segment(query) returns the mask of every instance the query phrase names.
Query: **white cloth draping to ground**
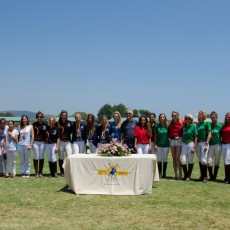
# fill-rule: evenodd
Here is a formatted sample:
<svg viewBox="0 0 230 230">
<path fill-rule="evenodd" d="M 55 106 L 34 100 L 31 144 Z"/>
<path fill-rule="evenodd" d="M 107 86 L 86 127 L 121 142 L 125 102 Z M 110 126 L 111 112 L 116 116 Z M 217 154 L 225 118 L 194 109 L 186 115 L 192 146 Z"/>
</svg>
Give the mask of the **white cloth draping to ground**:
<svg viewBox="0 0 230 230">
<path fill-rule="evenodd" d="M 152 193 L 152 189 L 153 181 L 159 181 L 159 176 L 155 154 L 135 154 L 125 157 L 103 157 L 96 154 L 75 154 L 66 158 L 63 165 L 66 179 L 68 185 L 73 192 L 77 194 L 94 194 L 117 195 L 136 195 Z"/>
</svg>

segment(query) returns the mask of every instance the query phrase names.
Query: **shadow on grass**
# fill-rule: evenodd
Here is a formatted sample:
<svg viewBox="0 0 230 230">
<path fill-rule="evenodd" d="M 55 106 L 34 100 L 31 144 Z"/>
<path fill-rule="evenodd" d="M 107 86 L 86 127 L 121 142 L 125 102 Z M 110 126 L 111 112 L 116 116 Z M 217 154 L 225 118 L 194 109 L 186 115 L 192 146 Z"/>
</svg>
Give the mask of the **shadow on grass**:
<svg viewBox="0 0 230 230">
<path fill-rule="evenodd" d="M 62 192 L 72 194 L 76 194 L 71 190 L 70 190 L 68 185 L 65 186 L 61 189 L 58 191 L 56 192 Z"/>
</svg>

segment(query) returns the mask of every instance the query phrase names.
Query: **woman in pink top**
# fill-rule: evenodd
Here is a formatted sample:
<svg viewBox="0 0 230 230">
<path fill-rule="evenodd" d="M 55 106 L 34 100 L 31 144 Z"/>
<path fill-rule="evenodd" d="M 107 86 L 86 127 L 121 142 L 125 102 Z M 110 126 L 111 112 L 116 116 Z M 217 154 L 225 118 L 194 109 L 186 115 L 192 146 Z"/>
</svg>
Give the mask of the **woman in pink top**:
<svg viewBox="0 0 230 230">
<path fill-rule="evenodd" d="M 230 112 L 227 112 L 225 116 L 225 121 L 222 128 L 222 150 L 224 162 L 225 168 L 225 177 L 224 181 L 226 184 L 230 184 Z"/>
<path fill-rule="evenodd" d="M 177 180 L 178 178 L 181 179 L 182 179 L 182 172 L 181 168 L 180 157 L 182 149 L 182 138 L 181 140 L 182 134 L 184 121 L 181 121 L 179 117 L 179 113 L 175 111 L 173 111 L 171 115 L 172 115 L 172 120 L 170 123 L 168 130 L 168 135 L 170 142 L 171 150 L 173 161 L 173 165 L 175 176 L 174 178 Z M 179 178 L 178 175 L 178 171 L 179 173 Z"/>
<path fill-rule="evenodd" d="M 151 142 L 152 132 L 151 127 L 146 116 L 144 115 L 142 115 L 139 119 L 139 121 L 136 127 L 135 126 L 134 134 L 135 142 L 134 146 L 137 151 L 138 154 L 148 154 L 148 153 L 151 149 Z"/>
</svg>

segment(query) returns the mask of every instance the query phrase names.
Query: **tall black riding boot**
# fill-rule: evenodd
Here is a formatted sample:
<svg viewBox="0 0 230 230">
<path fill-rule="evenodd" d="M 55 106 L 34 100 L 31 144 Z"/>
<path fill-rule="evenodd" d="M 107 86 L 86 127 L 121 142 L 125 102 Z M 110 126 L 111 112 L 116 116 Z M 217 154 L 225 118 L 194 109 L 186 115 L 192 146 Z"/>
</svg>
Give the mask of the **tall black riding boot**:
<svg viewBox="0 0 230 230">
<path fill-rule="evenodd" d="M 213 170 L 212 166 L 208 166 L 208 170 L 210 179 L 212 182 L 214 179 L 214 178 L 212 170 Z"/>
<path fill-rule="evenodd" d="M 35 171 L 35 177 L 38 177 L 38 160 L 34 159 L 33 158 L 33 162 Z"/>
<path fill-rule="evenodd" d="M 159 177 L 161 180 L 162 176 L 162 162 L 158 162 L 158 167 Z"/>
<path fill-rule="evenodd" d="M 207 181 L 207 166 L 206 165 L 202 165 L 203 175 L 203 181 L 201 182 L 206 183 Z"/>
<path fill-rule="evenodd" d="M 162 178 L 166 178 L 167 164 L 169 162 L 163 162 L 163 174 Z"/>
<path fill-rule="evenodd" d="M 226 166 L 227 178 L 225 179 L 227 179 L 225 183 L 228 184 L 230 184 L 230 164 L 229 164 L 227 165 Z"/>
<path fill-rule="evenodd" d="M 214 170 L 213 180 L 216 181 L 217 176 L 219 168 L 219 166 L 215 165 Z"/>
<path fill-rule="evenodd" d="M 186 180 L 188 176 L 188 174 L 187 165 L 185 164 L 186 165 L 181 165 L 181 166 L 183 170 L 184 175 L 183 180 Z"/>
<path fill-rule="evenodd" d="M 51 161 L 47 162 L 49 163 L 49 167 L 50 173 L 49 177 L 53 176 L 52 175 L 52 162 Z"/>
<path fill-rule="evenodd" d="M 62 176 L 64 176 L 64 170 L 62 166 L 63 164 L 63 160 L 59 160 L 59 167 L 61 175 Z"/>
<path fill-rule="evenodd" d="M 43 168 L 44 164 L 44 159 L 40 159 L 39 162 L 39 176 L 42 177 Z"/>
<path fill-rule="evenodd" d="M 224 182 L 228 181 L 227 180 L 227 165 L 225 165 L 225 175 Z"/>
<path fill-rule="evenodd" d="M 57 177 L 57 162 L 55 162 L 57 161 L 53 162 L 53 167 L 54 177 Z"/>
<path fill-rule="evenodd" d="M 194 164 L 188 164 L 188 173 L 187 180 L 190 180 L 193 169 Z"/>
<path fill-rule="evenodd" d="M 202 163 L 199 162 L 200 173 L 200 177 L 199 180 L 202 181 L 203 181 L 203 176 Z"/>
</svg>

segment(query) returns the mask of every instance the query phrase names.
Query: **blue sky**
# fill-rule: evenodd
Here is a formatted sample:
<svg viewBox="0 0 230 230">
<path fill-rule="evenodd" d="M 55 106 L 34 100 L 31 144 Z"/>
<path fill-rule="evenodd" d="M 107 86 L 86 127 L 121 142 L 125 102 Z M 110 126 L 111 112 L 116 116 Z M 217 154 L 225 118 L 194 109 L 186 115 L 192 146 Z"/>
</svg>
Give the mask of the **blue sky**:
<svg viewBox="0 0 230 230">
<path fill-rule="evenodd" d="M 112 105 L 122 103 L 130 108 L 147 109 L 158 114 L 163 112 L 169 117 L 172 110 L 178 110 L 183 117 L 187 112 L 195 115 L 202 108 L 209 114 L 213 109 L 218 112 L 221 120 L 230 109 L 229 91 L 230 86 L 230 1 L 196 0 L 192 1 L 176 0 L 155 1 L 151 0 L 93 0 L 77 1 L 43 0 L 37 1 L 31 0 L 0 1 L 0 59 L 1 99 L 0 111 L 9 110 L 26 110 L 35 112 L 39 110 L 49 114 L 57 114 L 64 108 L 71 114 L 77 111 L 91 112 L 96 114 L 101 106 L 107 103 Z"/>
</svg>

